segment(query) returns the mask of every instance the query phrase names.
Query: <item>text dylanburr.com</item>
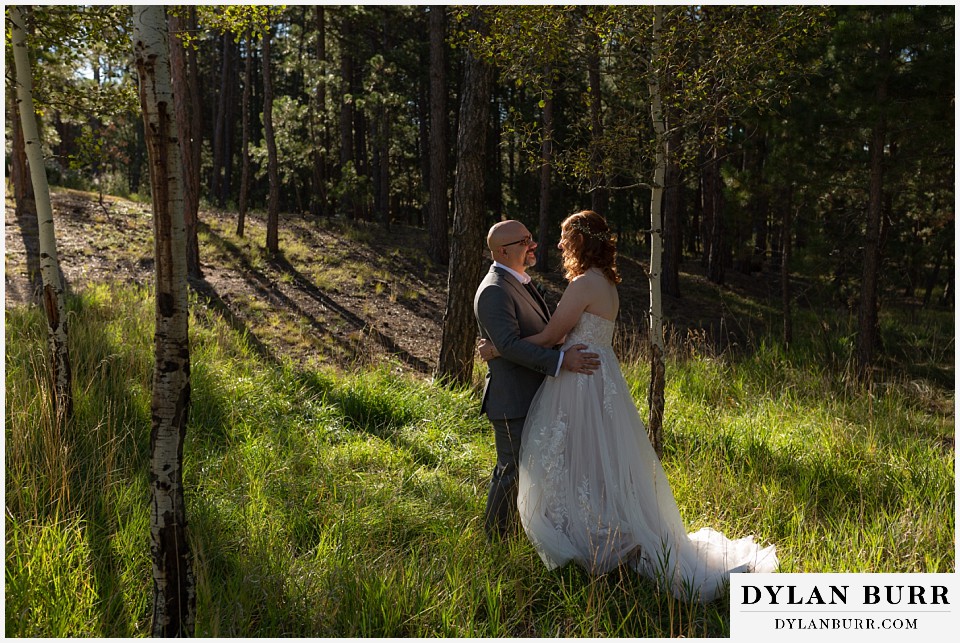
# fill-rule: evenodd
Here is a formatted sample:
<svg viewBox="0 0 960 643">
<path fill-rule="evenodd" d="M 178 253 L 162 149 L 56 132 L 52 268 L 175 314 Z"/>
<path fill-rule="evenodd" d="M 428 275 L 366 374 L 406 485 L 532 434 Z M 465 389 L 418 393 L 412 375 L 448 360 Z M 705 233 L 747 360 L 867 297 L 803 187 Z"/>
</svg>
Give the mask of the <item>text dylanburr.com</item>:
<svg viewBox="0 0 960 643">
<path fill-rule="evenodd" d="M 781 640 L 840 641 L 844 642 L 890 640 L 933 642 L 943 640 L 954 640 L 960 629 L 960 591 L 956 574 L 738 574 L 730 575 L 731 640 Z"/>
</svg>

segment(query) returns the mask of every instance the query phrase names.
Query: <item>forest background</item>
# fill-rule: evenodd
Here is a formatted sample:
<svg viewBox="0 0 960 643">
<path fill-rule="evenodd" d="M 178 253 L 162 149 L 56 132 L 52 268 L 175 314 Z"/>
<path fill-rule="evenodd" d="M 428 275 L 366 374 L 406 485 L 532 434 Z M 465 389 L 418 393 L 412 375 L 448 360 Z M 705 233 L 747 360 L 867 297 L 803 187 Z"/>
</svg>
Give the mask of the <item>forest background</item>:
<svg viewBox="0 0 960 643">
<path fill-rule="evenodd" d="M 476 521 L 494 450 L 478 410 L 472 292 L 484 267 L 482 233 L 500 217 L 522 219 L 540 242 L 537 279 L 555 304 L 563 285 L 554 248 L 561 218 L 587 206 L 603 213 L 616 231 L 625 278 L 617 342 L 640 408 L 650 414 L 649 257 L 660 232 L 666 361 L 663 457 L 686 519 L 736 532 L 758 533 L 778 546 L 786 571 L 953 571 L 954 499 L 954 9 L 950 7 L 671 7 L 656 39 L 653 7 L 557 7 L 325 6 L 184 8 L 167 15 L 183 156 L 187 282 L 190 287 L 191 408 L 182 456 L 196 580 L 198 634 L 724 635 L 724 606 L 680 607 L 632 577 L 591 579 L 573 569 L 548 574 L 524 542 L 487 546 Z M 61 418 L 48 345 L 37 211 L 7 38 L 5 344 L 6 626 L 8 635 L 130 635 L 150 632 L 149 460 L 155 214 L 127 7 L 36 6 L 25 23 L 45 175 L 51 184 L 73 375 L 71 414 Z M 661 97 L 663 118 L 650 117 L 655 95 Z"/>
</svg>

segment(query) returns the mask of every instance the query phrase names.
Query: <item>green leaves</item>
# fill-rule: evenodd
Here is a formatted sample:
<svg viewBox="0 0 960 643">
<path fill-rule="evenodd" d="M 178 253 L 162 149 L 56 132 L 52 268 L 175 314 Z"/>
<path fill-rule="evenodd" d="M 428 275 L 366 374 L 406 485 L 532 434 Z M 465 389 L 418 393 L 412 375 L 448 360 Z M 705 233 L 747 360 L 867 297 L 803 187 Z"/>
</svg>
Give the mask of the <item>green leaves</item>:
<svg viewBox="0 0 960 643">
<path fill-rule="evenodd" d="M 649 84 L 656 77 L 671 127 L 698 131 L 703 124 L 739 114 L 750 108 L 767 109 L 783 102 L 794 78 L 804 72 L 804 63 L 796 56 L 802 45 L 823 31 L 822 9 L 811 7 L 724 7 L 718 6 L 674 7 L 666 8 L 658 53 L 652 56 L 652 8 L 641 6 L 579 7 L 496 7 L 469 8 L 457 12 L 459 41 L 476 54 L 489 58 L 515 88 L 544 93 L 536 101 L 541 110 L 559 78 L 565 91 L 585 80 L 588 56 L 594 53 L 588 43 L 597 43 L 604 123 L 618 130 L 618 136 L 601 136 L 584 117 L 577 127 L 589 135 L 566 139 L 556 137 L 558 167 L 583 177 L 585 171 L 584 158 L 593 157 L 593 164 L 611 164 L 634 176 L 646 172 L 655 138 L 649 125 Z M 589 92 L 575 89 L 582 115 L 589 114 L 592 99 Z M 476 20 L 482 20 L 486 28 L 476 27 Z"/>
<path fill-rule="evenodd" d="M 272 21 L 279 17 L 286 8 L 285 5 L 199 5 L 197 9 L 200 22 L 204 27 L 224 33 L 232 33 L 237 41 L 249 30 L 256 39 L 261 39 Z"/>
</svg>

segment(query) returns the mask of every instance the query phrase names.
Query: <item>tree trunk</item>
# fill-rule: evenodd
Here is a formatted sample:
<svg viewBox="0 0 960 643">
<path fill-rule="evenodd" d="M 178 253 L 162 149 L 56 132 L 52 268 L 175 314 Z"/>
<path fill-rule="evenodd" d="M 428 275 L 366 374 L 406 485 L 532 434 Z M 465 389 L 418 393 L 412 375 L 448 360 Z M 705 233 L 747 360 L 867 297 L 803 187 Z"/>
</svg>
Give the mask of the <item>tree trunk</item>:
<svg viewBox="0 0 960 643">
<path fill-rule="evenodd" d="M 946 274 L 947 280 L 939 301 L 941 306 L 953 309 L 955 304 L 955 270 L 948 270 Z M 953 256 L 951 256 L 950 258 L 952 263 Z"/>
<path fill-rule="evenodd" d="M 591 209 L 605 217 L 609 215 L 607 211 L 609 200 L 609 191 L 607 185 L 607 178 L 602 167 L 602 151 L 599 143 L 603 135 L 602 106 L 600 59 L 600 40 L 596 32 L 591 30 L 588 36 L 589 53 L 587 62 L 588 68 L 590 107 L 590 115 L 592 131 L 591 136 L 591 150 L 592 170 L 594 177 L 591 183 Z"/>
<path fill-rule="evenodd" d="M 488 180 L 486 186 L 488 197 L 488 211 L 492 211 L 497 219 L 505 212 L 504 195 L 503 184 L 504 186 L 503 156 L 500 152 L 500 145 L 503 138 L 503 116 L 506 109 L 505 100 L 495 81 L 492 93 L 492 100 L 490 114 L 490 125 L 488 129 L 488 149 L 495 151 L 489 155 L 488 168 Z"/>
<path fill-rule="evenodd" d="M 703 240 L 707 278 L 715 284 L 723 284 L 725 275 L 726 246 L 722 213 L 722 183 L 720 173 L 720 160 L 719 143 L 715 140 L 711 145 L 702 168 L 702 204 L 704 233 Z"/>
<path fill-rule="evenodd" d="M 279 217 L 279 173 L 277 148 L 274 134 L 272 110 L 273 104 L 273 90 L 271 66 L 271 27 L 268 25 L 263 34 L 263 74 L 264 104 L 263 111 L 264 133 L 268 154 L 268 165 L 269 187 L 266 247 L 269 253 L 274 254 L 279 251 L 278 237 Z"/>
<path fill-rule="evenodd" d="M 431 182 L 430 175 L 431 156 L 430 145 L 430 134 L 432 127 L 430 116 L 430 49 L 421 55 L 420 68 L 427 71 L 418 75 L 416 107 L 417 111 L 417 130 L 416 151 L 419 162 L 419 182 L 415 179 L 412 172 L 407 173 L 406 189 L 406 197 L 411 204 L 408 220 L 410 225 L 423 227 L 427 232 L 427 253 L 430 257 L 430 239 L 429 232 L 430 204 L 429 191 Z M 420 209 L 412 207 L 419 201 Z"/>
<path fill-rule="evenodd" d="M 791 187 L 790 194 L 783 205 L 781 237 L 782 248 L 781 257 L 781 292 L 783 323 L 783 341 L 785 347 L 789 347 L 792 342 L 793 334 L 789 263 L 792 253 L 792 216 L 793 200 Z"/>
<path fill-rule="evenodd" d="M 512 132 L 508 135 L 507 150 L 507 182 L 512 193 L 516 194 L 518 190 L 516 177 L 517 171 L 516 167 L 517 163 L 516 159 L 517 155 L 517 134 Z M 518 102 L 517 97 L 517 90 L 509 84 L 506 88 L 507 94 L 507 101 L 512 106 Z"/>
<path fill-rule="evenodd" d="M 341 184 L 340 209 L 343 214 L 352 219 L 356 219 L 354 190 L 357 171 L 354 155 L 353 130 L 354 118 L 354 105 L 351 87 L 351 81 L 353 74 L 353 59 L 348 50 L 348 31 L 351 26 L 348 21 L 343 27 L 340 40 L 341 55 L 340 64 L 341 77 L 340 112 L 340 152 Z"/>
<path fill-rule="evenodd" d="M 446 49 L 445 39 L 446 33 L 446 6 L 430 6 L 430 167 L 429 190 L 429 231 L 428 254 L 437 265 L 447 265 L 449 261 L 449 241 L 448 232 L 449 222 L 447 144 L 448 121 L 447 106 Z"/>
<path fill-rule="evenodd" d="M 389 230 L 390 224 L 390 204 L 389 200 L 390 188 L 389 157 L 389 138 L 390 134 L 389 119 L 389 111 L 385 105 L 379 104 L 376 110 L 376 114 L 372 124 L 373 131 L 374 161 L 372 168 L 376 216 L 379 223 L 385 230 Z"/>
<path fill-rule="evenodd" d="M 649 303 L 650 342 L 651 346 L 651 376 L 648 395 L 650 413 L 648 431 L 651 443 L 658 457 L 663 458 L 663 425 L 665 380 L 663 325 L 660 277 L 662 240 L 662 204 L 667 165 L 668 142 L 661 100 L 659 72 L 656 68 L 660 54 L 661 31 L 663 19 L 663 7 L 656 6 L 654 16 L 651 59 L 653 70 L 650 77 L 651 117 L 657 140 L 654 177 L 651 193 L 651 219 L 649 281 L 650 292 Z"/>
<path fill-rule="evenodd" d="M 367 149 L 367 138 L 366 111 L 362 109 L 353 109 L 354 121 L 353 131 L 354 135 L 354 157 L 358 176 L 364 177 L 372 182 L 373 177 Z M 358 197 L 355 201 L 355 207 L 357 211 L 357 218 L 364 220 L 370 220 L 369 190 L 363 189 L 357 193 Z M 354 70 L 352 92 L 353 96 L 360 96 L 362 92 L 358 77 L 358 71 L 355 66 Z"/>
<path fill-rule="evenodd" d="M 380 179 L 381 222 L 384 228 L 389 230 L 391 222 L 391 202 L 390 198 L 392 177 L 390 171 L 390 144 L 392 133 L 391 123 L 392 115 L 389 108 L 383 107 L 383 118 L 381 122 L 381 149 L 379 173 Z"/>
<path fill-rule="evenodd" d="M 151 551 L 153 563 L 154 596 L 153 637 L 193 636 L 196 613 L 196 588 L 187 533 L 182 476 L 182 451 L 186 433 L 190 400 L 190 370 L 184 209 L 181 160 L 174 115 L 167 28 L 163 7 L 158 5 L 133 6 L 133 44 L 151 175 L 155 245 L 156 297 L 155 360 L 153 379 L 150 482 L 151 488 Z"/>
<path fill-rule="evenodd" d="M 203 120 L 200 85 L 200 73 L 197 50 L 190 48 L 187 53 L 188 87 L 190 95 L 191 141 L 191 150 L 195 172 L 187 177 L 197 198 L 197 207 L 199 207 L 199 196 L 201 192 L 201 157 L 203 137 Z M 193 33 L 198 31 L 197 6 L 190 6 L 188 16 L 188 29 Z M 188 239 L 188 243 L 196 243 L 196 238 Z"/>
<path fill-rule="evenodd" d="M 98 196 L 98 204 L 106 211 L 103 195 L 103 170 L 104 160 L 102 126 L 100 118 L 95 114 L 88 117 L 88 126 L 94 140 L 98 142 L 98 151 L 92 155 L 90 171 L 97 188 Z M 100 69 L 100 60 L 98 55 L 92 54 L 89 61 L 93 83 L 99 93 L 102 85 Z"/>
<path fill-rule="evenodd" d="M 703 204 L 703 190 L 702 171 L 696 183 L 696 194 L 694 199 L 695 207 L 692 208 L 690 224 L 688 230 L 689 233 L 686 238 L 686 248 L 689 255 L 694 256 L 701 255 L 701 264 L 705 266 L 706 262 L 706 253 L 704 237 Z M 700 146 L 697 159 L 697 166 L 702 167 L 703 161 L 702 146 Z"/>
<path fill-rule="evenodd" d="M 320 5 L 316 7 L 315 22 L 315 28 L 317 32 L 316 55 L 320 78 L 317 83 L 315 98 L 313 103 L 314 125 L 314 134 L 323 144 L 314 147 L 313 156 L 313 187 L 310 210 L 316 216 L 328 217 L 328 186 L 329 174 L 327 164 L 327 156 L 329 149 L 329 136 L 326 113 L 326 30 L 325 7 Z"/>
<path fill-rule="evenodd" d="M 11 177 L 14 189 L 16 220 L 22 236 L 26 252 L 27 274 L 32 298 L 40 302 L 39 296 L 43 285 L 40 267 L 39 234 L 36 202 L 28 163 L 15 86 L 9 93 L 10 110 L 8 114 L 12 137 L 11 162 Z"/>
<path fill-rule="evenodd" d="M 241 182 L 238 209 L 237 236 L 242 238 L 244 234 L 245 220 L 250 183 L 250 116 L 254 58 L 253 51 L 254 42 L 252 31 L 248 28 L 245 35 L 246 51 L 244 82 L 241 111 L 242 115 L 242 137 Z"/>
<path fill-rule="evenodd" d="M 922 302 L 922 307 L 927 308 L 930 303 L 933 290 L 937 283 L 946 250 L 944 247 L 936 252 L 936 261 L 926 280 L 925 289 L 925 293 Z"/>
<path fill-rule="evenodd" d="M 546 273 L 549 269 L 549 250 L 551 233 L 550 226 L 551 188 L 553 157 L 553 134 L 554 122 L 553 113 L 554 103 L 551 91 L 544 99 L 543 112 L 543 136 L 540 175 L 538 240 L 536 271 Z M 552 88 L 552 68 L 548 67 L 545 73 Z"/>
<path fill-rule="evenodd" d="M 765 127 L 758 142 L 759 152 L 756 159 L 754 176 L 755 180 L 753 189 L 754 195 L 752 202 L 753 225 L 755 236 L 753 256 L 754 265 L 751 269 L 755 268 L 757 263 L 765 265 L 768 255 L 770 219 L 769 215 L 770 205 L 770 195 L 767 181 L 764 176 L 764 171 L 767 165 L 769 132 Z"/>
<path fill-rule="evenodd" d="M 475 290 L 482 276 L 482 253 L 486 207 L 485 198 L 486 136 L 493 73 L 490 65 L 467 53 L 464 76 L 464 90 L 461 104 L 457 145 L 457 164 L 454 191 L 454 211 L 450 266 L 448 272 L 447 300 L 436 380 L 463 385 L 471 384 L 477 328 L 472 305 Z"/>
<path fill-rule="evenodd" d="M 678 130 L 673 130 L 667 138 L 666 147 L 667 165 L 665 171 L 663 202 L 663 222 L 662 289 L 665 294 L 674 297 L 681 297 L 679 271 L 682 252 L 681 225 L 681 170 L 679 162 L 679 149 L 682 143 L 682 133 Z"/>
<path fill-rule="evenodd" d="M 26 25 L 28 13 L 18 6 L 11 6 L 9 10 L 12 46 L 17 80 L 17 99 L 25 150 L 29 168 L 37 215 L 39 252 L 39 266 L 43 284 L 42 299 L 48 325 L 48 340 L 50 351 L 51 380 L 53 387 L 54 416 L 58 422 L 70 418 L 73 412 L 72 373 L 67 341 L 68 337 L 64 285 L 59 264 L 52 208 L 34 107 L 31 68 L 26 41 Z"/>
<path fill-rule="evenodd" d="M 199 174 L 199 167 L 194 156 L 194 142 L 202 133 L 198 130 L 193 130 L 194 121 L 192 112 L 194 107 L 189 90 L 174 94 L 178 139 L 184 143 L 180 147 L 186 233 L 186 246 L 188 275 L 198 279 L 202 277 L 200 264 L 197 228 L 199 204 L 199 183 L 195 183 L 192 178 Z M 185 7 L 180 7 L 169 14 L 171 76 L 174 85 L 181 88 L 189 88 L 191 84 L 189 77 L 186 49 L 179 35 L 186 30 L 186 22 L 180 12 L 184 11 Z"/>
<path fill-rule="evenodd" d="M 881 111 L 872 129 L 870 145 L 870 182 L 868 216 L 864 242 L 863 270 L 862 275 L 856 351 L 856 357 L 858 373 L 862 376 L 866 375 L 873 363 L 875 350 L 879 338 L 878 329 L 878 284 L 881 253 L 880 248 L 881 229 L 883 210 L 883 161 L 886 138 L 886 118 Z M 888 79 L 884 78 L 877 87 L 875 104 L 882 110 L 886 103 Z M 880 56 L 889 56 L 888 46 L 885 42 L 881 47 Z"/>
<path fill-rule="evenodd" d="M 237 70 L 239 59 L 239 46 L 231 35 L 227 52 L 229 63 L 226 81 L 227 96 L 224 127 L 224 133 L 222 143 L 222 157 L 223 172 L 218 199 L 219 207 L 224 207 L 233 194 L 232 188 L 234 153 L 234 139 L 236 127 L 236 112 L 238 101 L 237 93 L 239 81 Z"/>
<path fill-rule="evenodd" d="M 225 136 L 227 105 L 226 107 L 229 66 L 230 34 L 223 34 L 221 38 L 221 61 L 220 80 L 212 143 L 212 171 L 210 189 L 211 197 L 219 202 L 222 187 L 224 161 L 223 156 L 223 143 Z"/>
<path fill-rule="evenodd" d="M 391 221 L 391 204 L 390 200 L 391 188 L 390 157 L 390 145 L 392 133 L 391 123 L 393 116 L 391 108 L 387 103 L 385 99 L 381 99 L 376 110 L 372 130 L 376 136 L 372 142 L 376 150 L 377 159 L 370 171 L 375 177 L 376 192 L 374 196 L 376 205 L 376 215 L 380 224 L 385 230 L 389 230 Z M 393 40 L 387 20 L 387 13 L 383 12 L 381 23 L 381 51 L 385 54 L 393 50 Z"/>
</svg>

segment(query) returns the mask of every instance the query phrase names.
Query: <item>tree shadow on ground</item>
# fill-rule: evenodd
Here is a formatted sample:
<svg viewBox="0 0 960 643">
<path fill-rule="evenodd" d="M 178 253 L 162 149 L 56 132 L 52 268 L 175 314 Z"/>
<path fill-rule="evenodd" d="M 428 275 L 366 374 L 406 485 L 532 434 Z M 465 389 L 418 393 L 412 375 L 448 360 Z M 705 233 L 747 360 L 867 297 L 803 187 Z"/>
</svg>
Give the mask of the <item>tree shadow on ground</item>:
<svg viewBox="0 0 960 643">
<path fill-rule="evenodd" d="M 27 269 L 27 280 L 33 296 L 24 299 L 37 300 L 36 294 L 42 286 L 39 255 L 39 228 L 35 205 L 22 207 L 15 207 L 17 225 L 20 231 L 25 250 Z M 7 287 L 11 287 L 11 282 L 7 280 Z"/>
<path fill-rule="evenodd" d="M 189 284 L 197 295 L 202 304 L 219 315 L 228 325 L 232 329 L 247 342 L 258 356 L 273 364 L 279 364 L 281 359 L 261 340 L 250 329 L 244 321 L 233 312 L 220 296 L 213 285 L 204 279 L 189 278 Z"/>
<path fill-rule="evenodd" d="M 245 283 L 261 298 L 269 302 L 274 309 L 284 310 L 294 314 L 308 323 L 311 329 L 319 334 L 326 334 L 337 342 L 337 348 L 356 359 L 359 355 L 358 347 L 340 338 L 317 319 L 281 290 L 281 287 L 261 271 L 254 267 L 239 247 L 235 244 L 221 236 L 213 229 L 208 226 L 202 226 L 212 241 L 224 252 L 228 253 L 239 266 L 238 272 Z M 216 291 L 214 287 L 207 282 L 207 291 L 216 294 L 216 300 L 222 304 L 224 310 L 229 310 L 232 318 L 242 325 L 238 317 Z M 336 351 L 321 345 L 318 349 L 331 357 L 337 357 Z M 358 329 L 364 328 L 361 324 Z"/>
<path fill-rule="evenodd" d="M 396 356 L 406 365 L 423 374 L 429 374 L 431 370 L 428 364 L 411 354 L 396 343 L 393 338 L 372 327 L 364 320 L 336 302 L 312 283 L 283 256 L 279 255 L 273 258 L 271 264 L 284 273 L 292 277 L 294 283 L 300 291 L 308 295 L 325 308 L 333 311 L 350 324 L 354 329 L 363 331 L 390 354 Z"/>
<path fill-rule="evenodd" d="M 424 466 L 433 468 L 442 465 L 442 458 L 403 434 L 405 428 L 421 422 L 423 418 L 418 411 L 395 404 L 396 398 L 388 394 L 383 394 L 377 390 L 358 390 L 348 386 L 334 386 L 332 382 L 311 373 L 301 373 L 298 380 L 307 390 L 315 393 L 326 401 L 333 404 L 343 419 L 345 428 L 388 441 L 396 448 L 408 453 L 415 462 Z"/>
<path fill-rule="evenodd" d="M 284 225 L 302 239 L 311 239 L 317 235 L 318 227 L 323 226 L 341 235 L 352 229 L 359 229 L 363 235 L 370 235 L 371 241 L 357 244 L 356 249 L 369 264 L 386 270 L 401 283 L 407 283 L 434 296 L 421 297 L 415 290 L 413 295 L 395 290 L 396 302 L 410 312 L 419 317 L 430 319 L 441 319 L 444 312 L 448 267 L 437 264 L 428 258 L 425 251 L 426 236 L 424 230 L 394 223 L 388 231 L 379 226 L 360 221 L 346 222 L 312 220 L 304 218 L 284 220 Z"/>
<path fill-rule="evenodd" d="M 27 208 L 16 208 L 16 222 L 21 234 L 21 238 L 24 245 L 24 251 L 27 269 L 26 287 L 30 289 L 28 293 L 15 292 L 15 300 L 20 301 L 40 302 L 43 282 L 40 264 L 39 225 L 34 204 Z M 58 263 L 60 278 L 63 285 L 65 295 L 70 294 L 72 290 L 61 265 Z M 19 290 L 18 282 L 5 273 L 5 284 L 7 289 L 14 291 Z"/>
<path fill-rule="evenodd" d="M 749 477 L 752 472 L 760 471 L 779 480 L 791 499 L 790 505 L 796 508 L 805 507 L 805 513 L 825 525 L 835 524 L 861 510 L 865 498 L 871 498 L 870 502 L 895 510 L 903 504 L 904 490 L 897 479 L 879 468 L 876 472 L 863 471 L 856 475 L 822 460 L 797 458 L 794 452 L 787 450 L 776 450 L 760 440 L 741 441 L 728 434 L 709 435 L 705 433 L 679 435 L 671 444 L 666 457 L 682 457 L 686 453 L 717 453 L 729 468 L 730 475 L 736 478 Z M 764 535 L 776 544 L 778 537 L 791 540 L 794 535 L 785 533 Z M 791 529 L 787 520 L 782 525 L 783 529 Z"/>
<path fill-rule="evenodd" d="M 237 245 L 209 226 L 203 226 L 211 241 L 236 262 L 241 277 L 256 293 L 276 309 L 284 310 L 294 314 L 308 323 L 311 329 L 322 335 L 326 335 L 335 341 L 335 350 L 322 346 L 318 349 L 333 358 L 338 358 L 337 350 L 355 360 L 363 355 L 363 346 L 339 335 L 283 290 L 283 285 L 271 280 L 264 272 L 253 266 L 249 259 Z M 309 298 L 323 310 L 332 312 L 352 329 L 351 336 L 361 335 L 370 338 L 386 352 L 400 359 L 404 364 L 422 374 L 428 374 L 432 371 L 429 365 L 403 348 L 391 337 L 375 328 L 371 324 L 336 301 L 321 290 L 298 270 L 281 254 L 269 259 L 270 266 L 290 278 L 295 293 Z"/>
<path fill-rule="evenodd" d="M 108 490 L 121 478 L 129 479 L 126 484 L 143 485 L 142 494 L 148 494 L 150 419 L 137 411 L 140 406 L 129 386 L 108 391 L 99 386 L 88 386 L 86 395 L 102 398 L 85 401 L 85 409 L 75 408 L 75 414 L 62 431 L 64 451 L 84 460 L 83 466 L 72 466 L 69 477 L 70 497 L 76 504 L 70 508 L 83 517 L 85 537 L 90 548 L 90 563 L 100 620 L 100 632 L 75 633 L 86 636 L 102 636 L 126 638 L 136 634 L 131 628 L 132 616 L 123 591 L 123 571 L 114 549 L 119 533 L 121 514 L 111 500 L 117 496 Z M 122 350 L 115 335 L 87 320 L 90 338 L 95 338 L 86 349 L 87 359 L 82 363 L 75 363 L 75 382 L 115 381 L 120 378 L 108 374 Z M 85 309 L 89 305 L 77 298 L 70 298 L 71 314 L 81 317 L 94 318 L 101 316 Z M 122 434 L 102 436 L 107 427 Z"/>
</svg>

